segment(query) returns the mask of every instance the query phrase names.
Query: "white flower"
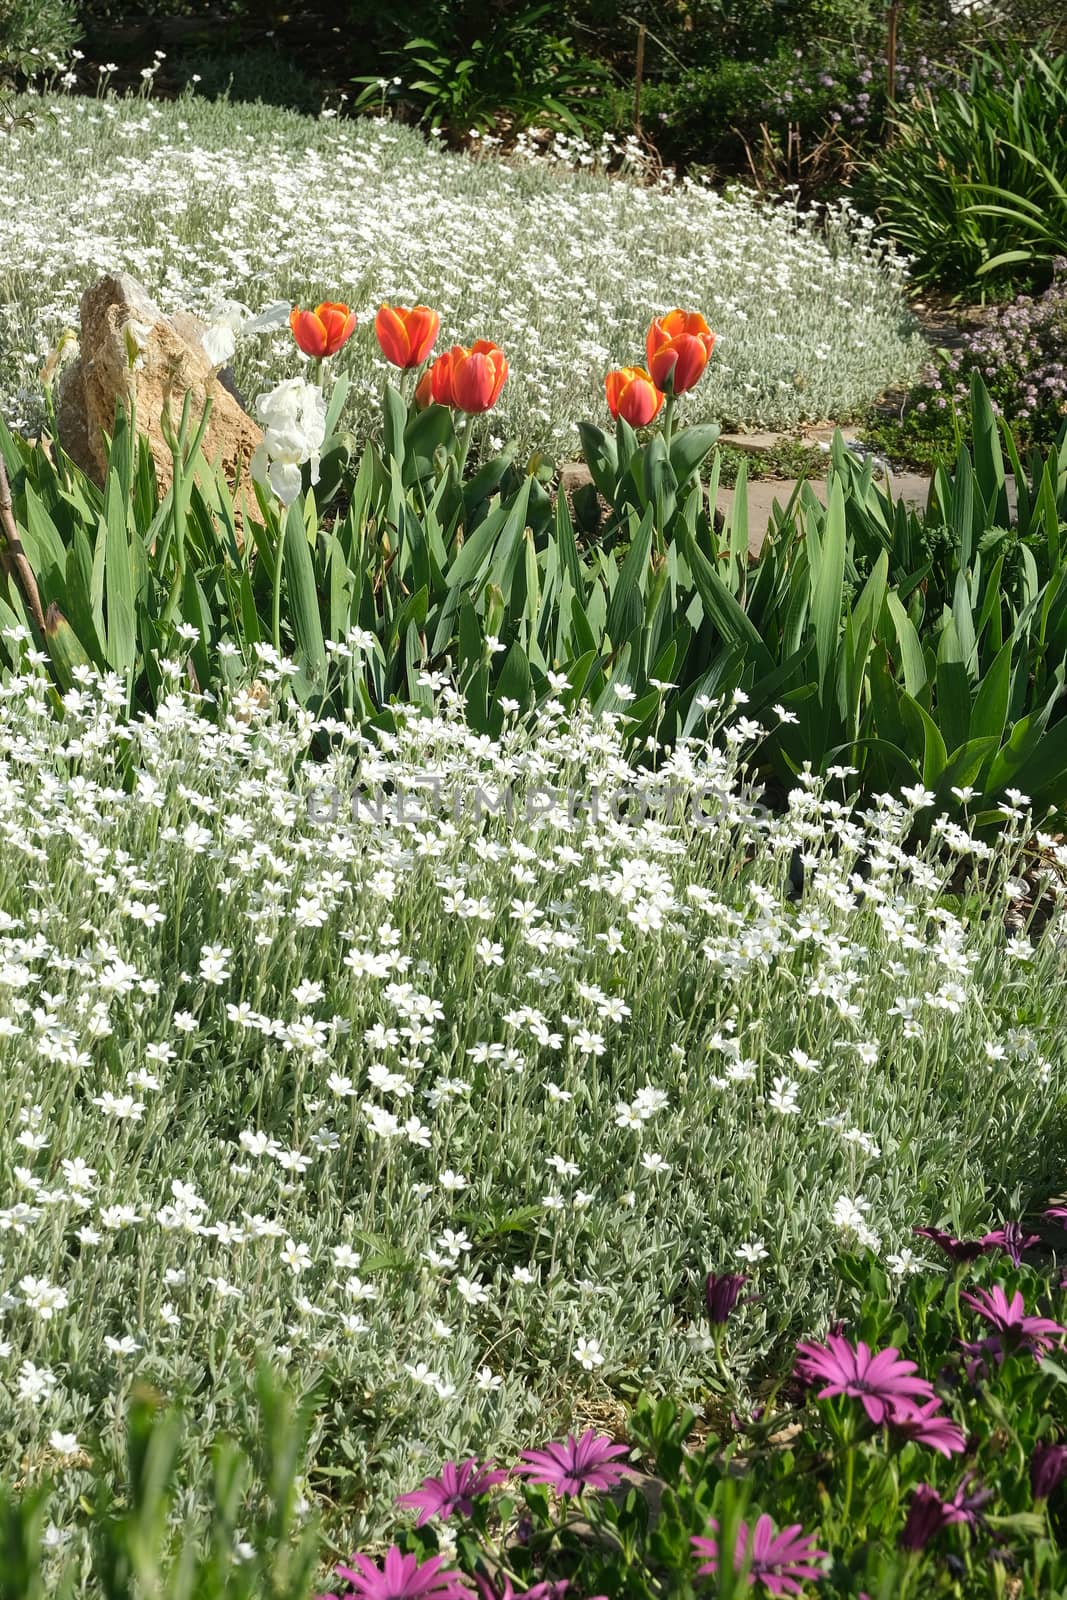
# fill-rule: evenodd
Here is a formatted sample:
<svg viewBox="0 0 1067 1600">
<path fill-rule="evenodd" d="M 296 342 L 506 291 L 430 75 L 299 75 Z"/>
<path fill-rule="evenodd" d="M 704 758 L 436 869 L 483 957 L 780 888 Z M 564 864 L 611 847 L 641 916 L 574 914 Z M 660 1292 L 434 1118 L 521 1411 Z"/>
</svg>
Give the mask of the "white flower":
<svg viewBox="0 0 1067 1600">
<path fill-rule="evenodd" d="M 24 1304 L 42 1320 L 51 1320 L 55 1312 L 64 1310 L 68 1305 L 68 1297 L 66 1291 L 43 1278 L 24 1276 L 18 1284 L 23 1297 Z"/>
<path fill-rule="evenodd" d="M 318 483 L 320 452 L 325 439 L 326 402 L 321 389 L 301 378 L 293 378 L 282 382 L 256 398 L 256 412 L 264 428 L 264 440 L 254 454 L 251 464 L 252 478 L 274 493 L 285 507 L 294 502 L 301 490 L 301 465 L 310 461 L 312 483 Z"/>
<path fill-rule="evenodd" d="M 238 337 L 269 330 L 287 324 L 291 307 L 288 301 L 275 301 L 255 316 L 245 304 L 234 300 L 223 300 L 208 313 L 208 326 L 200 337 L 201 345 L 213 367 L 221 367 L 231 360 L 235 352 Z"/>
<path fill-rule="evenodd" d="M 587 1371 L 591 1371 L 595 1368 L 603 1365 L 605 1358 L 601 1351 L 599 1341 L 595 1338 L 588 1338 L 580 1337 L 577 1341 L 573 1354 L 574 1358 Z"/>
</svg>

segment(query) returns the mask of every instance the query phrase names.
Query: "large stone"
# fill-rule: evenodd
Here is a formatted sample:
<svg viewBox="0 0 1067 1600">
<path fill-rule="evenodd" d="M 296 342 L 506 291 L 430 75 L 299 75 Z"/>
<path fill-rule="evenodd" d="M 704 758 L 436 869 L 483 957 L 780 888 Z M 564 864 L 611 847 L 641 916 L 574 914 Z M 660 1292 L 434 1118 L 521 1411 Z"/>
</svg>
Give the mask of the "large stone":
<svg viewBox="0 0 1067 1600">
<path fill-rule="evenodd" d="M 165 317 L 140 284 L 126 273 L 103 277 L 82 294 L 79 356 L 63 370 L 57 393 L 57 428 L 64 451 L 100 485 L 106 468 L 104 434 L 113 432 L 116 404 L 134 405 L 138 431 L 146 436 L 161 484 L 170 487 L 173 458 L 162 429 L 167 411 L 176 428 L 188 394 L 192 427 L 197 427 L 209 397 L 213 407 L 201 447 L 207 460 L 220 464 L 242 515 L 258 515 L 248 465 L 264 435 L 229 387 L 219 380 L 199 342 L 200 322 L 186 313 Z"/>
</svg>

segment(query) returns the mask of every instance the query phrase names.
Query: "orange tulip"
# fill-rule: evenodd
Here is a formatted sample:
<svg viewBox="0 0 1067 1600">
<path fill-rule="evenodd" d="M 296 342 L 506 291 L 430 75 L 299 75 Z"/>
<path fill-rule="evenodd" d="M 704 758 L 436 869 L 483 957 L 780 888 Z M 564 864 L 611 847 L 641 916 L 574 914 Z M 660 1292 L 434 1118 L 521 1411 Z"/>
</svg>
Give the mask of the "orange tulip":
<svg viewBox="0 0 1067 1600">
<path fill-rule="evenodd" d="M 655 386 L 648 372 L 638 367 L 626 367 L 608 372 L 605 381 L 607 403 L 613 418 L 621 417 L 633 427 L 646 426 L 657 416 L 664 402 L 664 396 Z"/>
<path fill-rule="evenodd" d="M 702 374 L 714 347 L 715 338 L 701 314 L 675 309 L 663 318 L 655 319 L 649 328 L 646 344 L 649 371 L 658 388 L 669 394 L 680 395 L 693 387 Z"/>
<path fill-rule="evenodd" d="M 508 362 L 502 351 L 490 341 L 478 339 L 470 349 L 457 345 L 437 358 L 430 372 L 430 385 L 433 400 L 471 414 L 485 413 L 496 403 L 508 373 Z"/>
<path fill-rule="evenodd" d="M 434 398 L 432 390 L 432 367 L 423 373 L 416 387 L 414 397 L 414 403 L 417 410 L 423 410 L 433 402 Z"/>
<path fill-rule="evenodd" d="M 324 302 L 311 311 L 294 307 L 290 314 L 290 326 L 297 344 L 304 354 L 320 360 L 332 355 L 343 346 L 355 329 L 357 318 L 345 304 Z"/>
<path fill-rule="evenodd" d="M 382 304 L 375 318 L 375 332 L 382 351 L 388 361 L 399 368 L 406 370 L 422 365 L 430 352 L 440 329 L 440 315 L 426 306 L 417 306 L 410 309 L 400 306 L 392 307 Z"/>
</svg>

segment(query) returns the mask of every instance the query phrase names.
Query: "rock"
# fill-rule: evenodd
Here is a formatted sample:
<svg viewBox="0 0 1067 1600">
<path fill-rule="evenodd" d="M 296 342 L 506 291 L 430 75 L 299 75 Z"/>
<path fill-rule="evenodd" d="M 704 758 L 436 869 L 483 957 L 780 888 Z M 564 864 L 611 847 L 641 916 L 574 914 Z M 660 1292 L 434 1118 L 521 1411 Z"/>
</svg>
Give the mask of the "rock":
<svg viewBox="0 0 1067 1600">
<path fill-rule="evenodd" d="M 125 274 L 104 276 L 82 294 L 79 356 L 63 371 L 57 393 L 57 430 L 65 452 L 100 485 L 107 465 L 103 434 L 113 432 L 116 401 L 134 402 L 138 429 L 147 439 L 161 485 L 168 488 L 172 477 L 172 456 L 163 434 L 162 419 L 168 404 L 174 425 L 178 426 L 186 393 L 195 428 L 210 396 L 213 408 L 201 448 L 208 461 L 219 463 L 236 498 L 238 514 L 258 516 L 249 470 L 251 456 L 263 438 L 262 431 L 244 409 L 235 393 L 216 375 L 198 340 L 204 325 L 185 312 L 166 318 L 137 281 Z M 131 346 L 136 358 L 131 367 Z"/>
</svg>

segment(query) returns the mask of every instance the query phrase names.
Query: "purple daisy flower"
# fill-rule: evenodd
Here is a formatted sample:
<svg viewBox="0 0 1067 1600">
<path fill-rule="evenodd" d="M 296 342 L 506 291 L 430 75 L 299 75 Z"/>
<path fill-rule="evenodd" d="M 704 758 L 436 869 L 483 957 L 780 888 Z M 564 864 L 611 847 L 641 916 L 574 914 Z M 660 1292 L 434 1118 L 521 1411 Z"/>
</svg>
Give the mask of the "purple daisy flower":
<svg viewBox="0 0 1067 1600">
<path fill-rule="evenodd" d="M 631 1475 L 629 1469 L 615 1465 L 617 1457 L 628 1455 L 628 1446 L 613 1443 L 609 1436 L 596 1434 L 590 1427 L 578 1440 L 571 1434 L 565 1442 L 550 1442 L 540 1449 L 528 1450 L 522 1453 L 520 1464 L 513 1469 L 515 1474 L 527 1477 L 531 1483 L 546 1485 L 562 1496 L 580 1495 L 587 1488 L 610 1490 Z"/>
<path fill-rule="evenodd" d="M 890 1427 L 898 1437 L 925 1445 L 949 1458 L 952 1454 L 964 1451 L 966 1447 L 966 1438 L 960 1426 L 948 1417 L 940 1413 L 941 1402 L 936 1398 L 921 1406 L 902 1404 L 895 1408 L 888 1419 Z"/>
<path fill-rule="evenodd" d="M 509 1477 L 506 1471 L 492 1470 L 492 1462 L 483 1464 L 473 1457 L 461 1463 L 445 1462 L 439 1477 L 425 1477 L 420 1488 L 398 1497 L 398 1504 L 417 1508 L 421 1511 L 415 1526 L 420 1527 L 436 1515 L 446 1520 L 458 1511 L 464 1518 L 473 1515 L 475 1500 Z"/>
<path fill-rule="evenodd" d="M 763 1513 L 750 1531 L 744 1520 L 738 1524 L 733 1560 L 733 1571 L 739 1574 L 749 1560 L 748 1585 L 753 1587 L 758 1581 L 771 1596 L 800 1594 L 803 1581 L 820 1581 L 825 1575 L 824 1569 L 814 1564 L 827 1556 L 828 1552 L 813 1548 L 815 1535 L 805 1535 L 800 1524 L 793 1524 L 775 1535 L 771 1518 Z M 708 1557 L 698 1569 L 699 1575 L 717 1574 L 719 1564 L 719 1545 L 715 1538 L 692 1536 L 690 1542 L 697 1554 Z M 719 1530 L 719 1524 L 713 1518 L 708 1525 L 716 1534 Z"/>
<path fill-rule="evenodd" d="M 444 1556 L 433 1556 L 421 1564 L 415 1554 L 403 1554 L 395 1544 L 387 1552 L 381 1567 L 365 1555 L 359 1552 L 352 1557 L 353 1567 L 339 1566 L 334 1570 L 352 1586 L 342 1600 L 474 1600 L 472 1592 L 465 1584 L 461 1574 L 454 1571 L 442 1571 Z"/>
<path fill-rule="evenodd" d="M 724 1325 L 738 1303 L 741 1289 L 747 1281 L 746 1275 L 728 1273 L 718 1274 L 708 1273 L 705 1284 L 705 1301 L 709 1323 L 713 1325 Z"/>
<path fill-rule="evenodd" d="M 995 1328 L 994 1336 L 982 1341 L 982 1347 L 1002 1360 L 1004 1347 L 1029 1349 L 1038 1360 L 1054 1345 L 1052 1335 L 1064 1334 L 1067 1330 L 1051 1319 L 1026 1314 L 1022 1292 L 1015 1291 L 1010 1302 L 1000 1284 L 989 1290 L 981 1289 L 974 1293 L 965 1293 L 960 1297 Z"/>
<path fill-rule="evenodd" d="M 906 1521 L 899 1540 L 902 1550 L 914 1552 L 923 1550 L 934 1536 L 948 1526 L 965 1520 L 963 1514 L 956 1508 L 943 1500 L 936 1490 L 925 1484 L 919 1484 L 913 1492 Z"/>
<path fill-rule="evenodd" d="M 894 1346 L 875 1353 L 861 1340 L 854 1346 L 841 1336 L 830 1333 L 826 1346 L 810 1343 L 798 1343 L 795 1375 L 811 1384 L 826 1380 L 817 1397 L 821 1399 L 841 1394 L 860 1399 L 871 1421 L 879 1426 L 889 1421 L 899 1404 L 924 1402 L 936 1398 L 929 1382 L 916 1376 L 916 1363 L 901 1359 Z"/>
<path fill-rule="evenodd" d="M 985 1251 L 980 1241 L 963 1241 L 937 1228 L 929 1227 L 917 1227 L 912 1230 L 915 1235 L 928 1239 L 936 1245 L 955 1262 L 962 1263 L 977 1259 Z"/>
<path fill-rule="evenodd" d="M 1047 1500 L 1067 1473 L 1067 1445 L 1060 1443 L 1045 1443 L 1036 1447 L 1031 1458 L 1030 1477 L 1033 1497 L 1035 1501 Z"/>
<path fill-rule="evenodd" d="M 1001 1248 L 1007 1253 L 1014 1266 L 1018 1267 L 1021 1263 L 1022 1254 L 1033 1245 L 1040 1242 L 1039 1235 L 1024 1235 L 1021 1224 L 1013 1222 L 983 1236 L 980 1242 L 984 1249 Z"/>
</svg>

